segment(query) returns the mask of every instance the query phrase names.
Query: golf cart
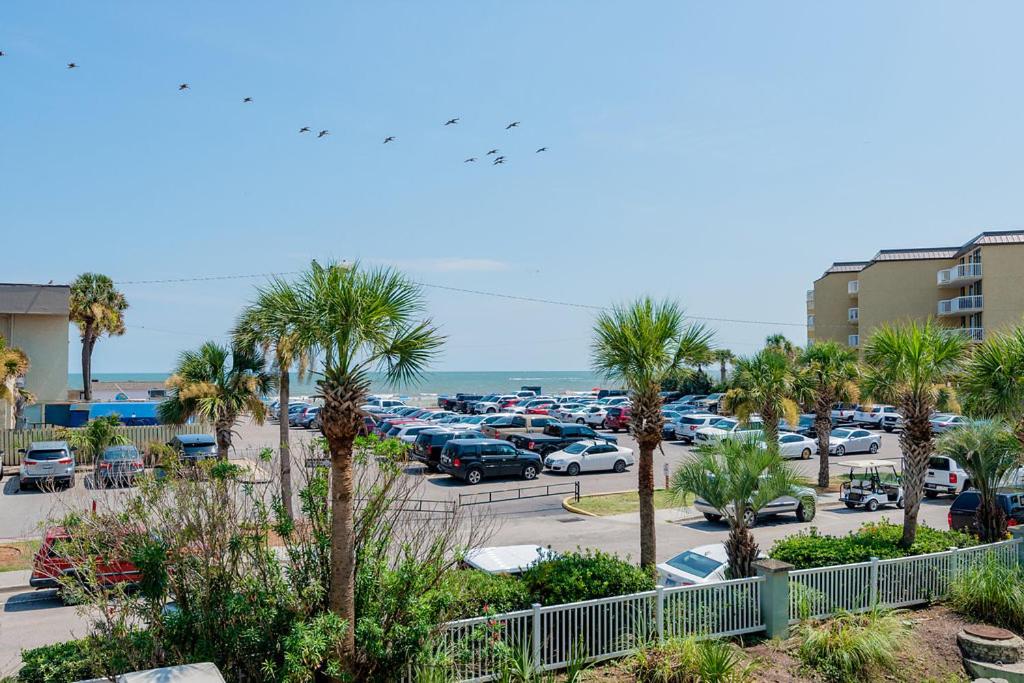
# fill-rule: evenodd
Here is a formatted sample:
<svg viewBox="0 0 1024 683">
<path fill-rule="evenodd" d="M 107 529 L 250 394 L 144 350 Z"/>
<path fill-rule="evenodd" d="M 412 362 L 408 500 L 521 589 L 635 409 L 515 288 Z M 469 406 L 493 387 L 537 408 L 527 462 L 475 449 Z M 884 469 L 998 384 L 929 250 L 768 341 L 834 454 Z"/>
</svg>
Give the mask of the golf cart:
<svg viewBox="0 0 1024 683">
<path fill-rule="evenodd" d="M 901 479 L 894 466 L 890 461 L 880 460 L 867 460 L 844 463 L 850 470 L 847 481 L 842 482 L 839 498 L 850 510 L 861 506 L 872 512 L 884 505 L 893 505 L 900 509 L 904 507 L 904 494 L 901 484 Z"/>
</svg>

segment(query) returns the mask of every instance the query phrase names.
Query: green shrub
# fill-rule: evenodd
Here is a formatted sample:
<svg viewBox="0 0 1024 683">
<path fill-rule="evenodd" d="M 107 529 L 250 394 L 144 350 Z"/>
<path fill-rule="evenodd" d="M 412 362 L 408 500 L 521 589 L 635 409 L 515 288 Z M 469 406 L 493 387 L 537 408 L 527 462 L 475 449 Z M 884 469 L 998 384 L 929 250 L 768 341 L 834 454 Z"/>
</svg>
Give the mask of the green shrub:
<svg viewBox="0 0 1024 683">
<path fill-rule="evenodd" d="M 968 617 L 984 621 L 1019 632 L 1024 631 L 1024 571 L 1018 566 L 1008 567 L 999 562 L 997 558 L 989 555 L 981 562 L 958 573 L 950 583 L 948 600 L 953 609 Z"/>
<path fill-rule="evenodd" d="M 439 589 L 440 596 L 443 600 L 440 611 L 445 612 L 447 620 L 454 620 L 521 610 L 529 607 L 531 603 L 530 596 L 525 583 L 517 577 L 506 575 L 495 575 L 473 569 L 466 569 L 449 572 Z"/>
<path fill-rule="evenodd" d="M 817 670 L 826 680 L 840 682 L 873 680 L 881 674 L 892 672 L 896 664 L 896 653 L 907 648 L 906 637 L 907 627 L 896 612 L 879 609 L 859 614 L 840 612 L 827 621 L 813 623 L 806 622 L 797 627 L 797 637 L 799 641 L 798 656 L 807 665 Z"/>
<path fill-rule="evenodd" d="M 751 679 L 752 666 L 744 663 L 737 649 L 729 643 L 718 640 L 698 640 L 694 637 L 668 639 L 663 644 L 644 647 L 637 651 L 627 662 L 627 668 L 633 675 L 638 683 L 741 683 Z"/>
<path fill-rule="evenodd" d="M 521 577 L 526 587 L 531 601 L 548 605 L 581 601 L 651 590 L 656 586 L 653 577 L 636 565 L 608 553 L 590 549 L 583 551 L 565 553 L 554 559 L 538 563 L 528 569 Z"/>
<path fill-rule="evenodd" d="M 915 542 L 909 550 L 901 548 L 898 543 L 902 535 L 902 526 L 883 521 L 866 523 L 857 531 L 844 536 L 820 535 L 814 527 L 808 532 L 801 532 L 776 541 L 769 554 L 773 558 L 792 564 L 798 569 L 811 568 L 868 561 L 872 557 L 886 559 L 946 551 L 951 547 L 965 547 L 978 544 L 978 539 L 960 532 L 935 529 L 924 525 L 919 526 Z"/>
<path fill-rule="evenodd" d="M 153 641 L 146 631 L 133 631 L 124 639 L 105 639 L 93 636 L 21 651 L 22 665 L 16 679 L 22 683 L 65 683 L 72 681 L 106 677 L 113 674 L 136 670 L 138 664 L 151 654 Z"/>
</svg>

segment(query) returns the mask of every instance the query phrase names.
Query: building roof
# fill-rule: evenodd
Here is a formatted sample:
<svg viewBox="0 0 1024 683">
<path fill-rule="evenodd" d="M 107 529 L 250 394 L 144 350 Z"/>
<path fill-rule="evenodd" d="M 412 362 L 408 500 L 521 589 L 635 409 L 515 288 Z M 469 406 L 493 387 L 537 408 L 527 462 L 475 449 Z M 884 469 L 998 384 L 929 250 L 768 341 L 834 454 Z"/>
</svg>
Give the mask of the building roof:
<svg viewBox="0 0 1024 683">
<path fill-rule="evenodd" d="M 957 252 L 958 247 L 932 247 L 930 248 L 893 249 L 880 250 L 873 258 L 869 264 L 881 261 L 916 260 L 945 259 L 953 258 Z"/>
<path fill-rule="evenodd" d="M 864 268 L 869 262 L 865 261 L 848 261 L 846 262 L 834 262 L 824 273 L 828 274 L 846 272 L 858 272 Z"/>
<path fill-rule="evenodd" d="M 978 246 L 1003 244 L 1024 243 L 1024 230 L 1015 230 L 1013 231 L 986 231 L 981 233 L 961 247 L 955 255 L 957 257 L 969 251 Z"/>
<path fill-rule="evenodd" d="M 66 285 L 40 285 L 28 284 L 0 283 L 0 314 L 53 315 L 67 316 L 69 312 L 70 287 Z"/>
</svg>

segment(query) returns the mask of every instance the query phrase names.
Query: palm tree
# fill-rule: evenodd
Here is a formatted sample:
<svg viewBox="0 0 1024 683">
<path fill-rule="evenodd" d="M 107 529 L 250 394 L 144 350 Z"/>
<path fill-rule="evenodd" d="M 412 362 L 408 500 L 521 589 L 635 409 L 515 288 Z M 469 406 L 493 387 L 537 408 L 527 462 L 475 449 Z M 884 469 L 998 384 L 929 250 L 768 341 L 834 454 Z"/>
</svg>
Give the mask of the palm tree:
<svg viewBox="0 0 1024 683">
<path fill-rule="evenodd" d="M 323 367 L 318 386 L 324 401 L 320 419 L 331 457 L 331 556 L 329 608 L 349 624 L 340 647 L 343 661 L 353 662 L 355 649 L 355 568 L 353 443 L 363 422 L 362 407 L 371 388 L 372 373 L 382 371 L 390 384 L 405 385 L 418 380 L 444 340 L 430 320 L 422 319 L 424 308 L 421 287 L 389 269 L 364 270 L 357 265 L 320 265 L 315 262 L 294 284 L 295 297 L 286 305 L 275 307 L 274 316 L 282 320 L 273 326 L 292 325 L 296 347 L 319 357 Z"/>
<path fill-rule="evenodd" d="M 632 404 L 630 429 L 639 446 L 638 487 L 640 510 L 640 564 L 653 571 L 656 560 L 656 542 L 654 516 L 654 478 L 653 453 L 661 442 L 662 424 L 660 388 L 662 380 L 672 374 L 682 372 L 685 364 L 693 364 L 708 359 L 712 335 L 703 325 L 686 323 L 683 310 L 672 301 L 655 302 L 649 298 L 642 298 L 625 307 L 614 307 L 611 311 L 601 313 L 595 322 L 592 346 L 592 362 L 596 371 L 610 379 L 623 384 L 630 390 Z"/>
<path fill-rule="evenodd" d="M 85 273 L 78 276 L 71 286 L 69 306 L 70 306 L 69 318 L 78 326 L 81 334 L 82 350 L 82 367 L 84 398 L 88 401 L 92 399 L 91 374 L 91 356 L 97 340 L 105 334 L 109 336 L 119 336 L 124 334 L 125 330 L 123 315 L 128 306 L 126 299 L 123 294 L 116 289 L 112 280 L 106 275 L 91 273 Z"/>
<path fill-rule="evenodd" d="M 694 495 L 720 511 L 727 521 L 730 529 L 729 535 L 725 543 L 731 579 L 754 576 L 753 562 L 757 559 L 758 547 L 750 530 L 756 520 L 758 512 L 779 496 L 795 494 L 794 488 L 800 484 L 799 476 L 784 462 L 778 452 L 763 448 L 754 440 L 738 439 L 723 441 L 699 448 L 697 458 L 682 465 L 673 473 L 670 489 L 677 496 Z M 801 504 L 813 505 L 813 498 Z"/>
<path fill-rule="evenodd" d="M 1007 529 L 1007 519 L 996 498 L 996 490 L 1010 471 L 1020 465 L 1024 450 L 1008 424 L 1003 419 L 997 419 L 972 423 L 945 433 L 938 440 L 938 451 L 954 460 L 967 472 L 972 486 L 978 491 L 980 498 L 977 522 L 982 542 L 994 542 L 1005 538 Z"/>
<path fill-rule="evenodd" d="M 287 417 L 290 400 L 290 371 L 295 364 L 300 378 L 304 376 L 309 363 L 308 353 L 297 345 L 293 322 L 280 315 L 280 311 L 294 307 L 297 293 L 289 283 L 276 279 L 269 286 L 259 289 L 255 302 L 244 311 L 235 327 L 234 338 L 239 345 L 254 347 L 259 346 L 265 355 L 273 348 L 275 366 L 278 372 L 277 382 L 281 415 L 279 426 L 281 493 L 285 515 L 291 520 L 294 516 L 292 494 L 289 422 Z"/>
<path fill-rule="evenodd" d="M 18 381 L 25 376 L 30 368 L 30 362 L 28 356 L 19 348 L 9 345 L 4 337 L 0 336 L 0 398 L 6 405 L 0 424 L 4 428 L 15 426 L 22 407 L 33 399 L 31 393 L 18 386 Z"/>
<path fill-rule="evenodd" d="M 731 363 L 735 360 L 735 356 L 732 351 L 723 348 L 712 350 L 711 354 L 712 360 L 719 362 L 720 366 L 720 384 L 724 386 L 726 384 L 727 376 L 727 364 Z"/>
<path fill-rule="evenodd" d="M 126 445 L 131 443 L 130 439 L 124 434 L 119 431 L 120 421 L 118 415 L 107 415 L 90 420 L 83 429 L 67 430 L 63 433 L 63 437 L 69 444 L 77 449 L 78 454 L 85 462 L 97 460 L 108 446 Z"/>
<path fill-rule="evenodd" d="M 1001 417 L 1010 423 L 1019 441 L 1024 445 L 1024 327 L 1018 327 L 1011 331 L 991 336 L 975 348 L 966 364 L 959 387 L 969 414 L 979 417 Z"/>
<path fill-rule="evenodd" d="M 960 367 L 966 351 L 966 339 L 949 333 L 929 319 L 926 323 L 912 322 L 896 326 L 884 325 L 872 334 L 864 353 L 866 365 L 861 386 L 863 394 L 874 400 L 894 404 L 902 416 L 904 425 L 899 437 L 903 458 L 903 482 L 905 502 L 903 535 L 899 544 L 908 549 L 915 540 L 918 514 L 928 462 L 933 450 L 933 437 L 929 419 L 941 395 L 950 395 L 947 383 Z"/>
<path fill-rule="evenodd" d="M 775 333 L 777 334 L 768 335 L 765 340 L 765 348 L 778 352 L 792 360 L 796 359 L 800 352 L 800 348 L 795 345 L 783 334 Z"/>
<path fill-rule="evenodd" d="M 849 348 L 832 341 L 812 343 L 805 349 L 800 358 L 803 380 L 807 382 L 815 416 L 814 424 L 819 448 L 819 461 L 818 484 L 821 488 L 829 485 L 829 437 L 831 430 L 831 406 L 837 402 L 855 402 L 860 395 L 856 382 L 859 376 L 858 355 Z"/>
<path fill-rule="evenodd" d="M 801 391 L 800 378 L 789 357 L 769 346 L 753 356 L 738 359 L 734 365 L 733 386 L 724 397 L 725 408 L 746 423 L 755 412 L 761 417 L 766 445 L 772 450 L 778 449 L 779 420 L 783 419 L 792 426 L 799 420 L 799 407 L 797 402 Z"/>
<path fill-rule="evenodd" d="M 208 341 L 196 350 L 182 352 L 175 371 L 166 383 L 172 390 L 167 399 L 159 404 L 158 413 L 162 423 L 182 424 L 193 417 L 213 423 L 220 460 L 226 460 L 231 446 L 234 426 L 242 414 L 249 413 L 257 424 L 262 424 L 267 410 L 261 399 L 273 388 L 274 378 L 264 371 L 264 356 L 252 347 L 236 345 L 232 348 Z"/>
</svg>

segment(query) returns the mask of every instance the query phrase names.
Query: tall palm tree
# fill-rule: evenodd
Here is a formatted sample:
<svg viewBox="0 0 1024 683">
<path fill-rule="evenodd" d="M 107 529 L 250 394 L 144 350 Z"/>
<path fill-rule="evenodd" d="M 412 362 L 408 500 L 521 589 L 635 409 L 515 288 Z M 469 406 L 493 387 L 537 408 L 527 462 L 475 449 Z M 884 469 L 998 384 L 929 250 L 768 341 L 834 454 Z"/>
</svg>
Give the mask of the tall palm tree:
<svg viewBox="0 0 1024 683">
<path fill-rule="evenodd" d="M 899 437 L 903 458 L 903 482 L 905 502 L 903 535 L 899 544 L 908 549 L 915 541 L 918 514 L 928 462 L 933 450 L 933 437 L 929 419 L 941 395 L 949 395 L 946 384 L 959 369 L 966 353 L 966 340 L 959 335 L 949 334 L 932 320 L 921 323 L 916 321 L 894 326 L 884 325 L 874 332 L 868 342 L 864 354 L 866 365 L 861 385 L 862 391 L 870 399 L 895 405 L 902 416 L 904 425 Z"/>
<path fill-rule="evenodd" d="M 783 495 L 792 494 L 800 482 L 798 475 L 784 462 L 778 452 L 761 448 L 756 441 L 739 439 L 722 441 L 699 449 L 697 458 L 681 465 L 673 474 L 670 485 L 671 491 L 678 496 L 692 494 L 706 501 L 710 506 L 718 509 L 727 520 L 730 529 L 726 544 L 731 579 L 754 576 L 753 562 L 757 559 L 758 547 L 750 530 L 756 520 L 757 514 L 773 500 Z M 807 499 L 806 504 L 813 505 L 813 499 Z"/>
<path fill-rule="evenodd" d="M 656 560 L 656 542 L 654 516 L 654 478 L 653 453 L 661 442 L 662 424 L 660 388 L 662 380 L 671 374 L 683 371 L 685 365 L 708 360 L 712 334 L 703 325 L 686 323 L 683 311 L 674 301 L 656 302 L 649 298 L 642 298 L 625 307 L 616 307 L 599 315 L 595 323 L 592 347 L 592 362 L 596 371 L 610 379 L 623 384 L 630 390 L 632 404 L 630 429 L 639 446 L 638 489 L 640 508 L 640 564 L 653 571 Z"/>
<path fill-rule="evenodd" d="M 713 360 L 719 362 L 720 366 L 720 384 L 725 385 L 727 378 L 727 365 L 735 360 L 735 356 L 731 350 L 722 348 L 712 350 L 711 356 Z"/>
<path fill-rule="evenodd" d="M 777 333 L 776 334 L 768 335 L 765 340 L 765 348 L 775 351 L 791 359 L 796 359 L 800 352 L 800 348 L 794 344 L 783 334 Z"/>
<path fill-rule="evenodd" d="M 4 414 L 0 422 L 0 427 L 9 428 L 14 426 L 24 404 L 32 400 L 31 394 L 23 388 L 18 386 L 18 380 L 24 377 L 30 368 L 30 362 L 28 356 L 20 349 L 9 344 L 4 337 L 0 336 L 0 400 L 6 404 Z"/>
<path fill-rule="evenodd" d="M 733 386 L 724 397 L 725 408 L 742 421 L 747 421 L 755 412 L 761 416 L 766 444 L 770 450 L 776 450 L 778 446 L 779 420 L 783 419 L 794 426 L 799 418 L 800 378 L 793 363 L 787 355 L 769 347 L 752 356 L 738 359 L 734 365 Z"/>
<path fill-rule="evenodd" d="M 342 661 L 354 661 L 356 619 L 354 593 L 355 569 L 353 443 L 363 422 L 362 407 L 370 390 L 373 372 L 382 371 L 390 384 L 405 385 L 418 380 L 444 340 L 430 320 L 424 318 L 422 288 L 401 275 L 388 269 L 364 270 L 359 265 L 321 264 L 315 263 L 294 284 L 295 297 L 288 304 L 275 308 L 275 316 L 293 326 L 296 348 L 307 350 L 322 361 L 322 373 L 317 383 L 324 402 L 320 419 L 331 457 L 331 563 L 328 599 L 330 609 L 349 624 L 341 645 Z"/>
<path fill-rule="evenodd" d="M 239 345 L 254 347 L 259 346 L 265 355 L 273 349 L 274 364 L 278 372 L 277 381 L 281 419 L 279 425 L 280 471 L 282 501 L 285 513 L 290 520 L 294 517 L 292 496 L 290 438 L 287 411 L 290 400 L 290 373 L 293 366 L 297 368 L 299 379 L 303 377 L 309 363 L 309 353 L 297 344 L 294 322 L 279 314 L 294 307 L 297 295 L 291 284 L 282 280 L 276 280 L 266 287 L 258 289 L 256 300 L 243 311 L 235 328 L 234 337 Z"/>
<path fill-rule="evenodd" d="M 108 276 L 94 273 L 83 273 L 71 284 L 69 317 L 79 328 L 81 335 L 82 351 L 81 355 L 84 397 L 87 401 L 92 399 L 91 374 L 91 356 L 97 340 L 103 335 L 119 336 L 124 334 L 125 328 L 123 315 L 128 306 L 125 296 L 115 288 L 113 281 Z"/>
<path fill-rule="evenodd" d="M 966 365 L 959 387 L 968 413 L 978 417 L 1002 417 L 1010 423 L 1019 441 L 1024 445 L 1024 327 L 1018 327 L 1011 331 L 990 336 L 981 344 L 975 347 Z"/>
<path fill-rule="evenodd" d="M 210 422 L 214 426 L 219 458 L 226 461 L 231 445 L 234 426 L 242 415 L 248 413 L 258 425 L 265 419 L 266 408 L 261 399 L 273 388 L 274 378 L 265 371 L 264 356 L 252 347 L 236 345 L 232 348 L 208 341 L 196 350 L 182 352 L 176 370 L 167 381 L 171 391 L 167 399 L 159 404 L 158 413 L 162 423 L 182 424 L 193 417 Z"/>
<path fill-rule="evenodd" d="M 939 452 L 953 459 L 968 474 L 971 484 L 979 492 L 978 525 L 982 542 L 993 542 L 1005 538 L 1007 529 L 1007 519 L 996 498 L 996 490 L 1009 472 L 1020 465 L 1024 450 L 1008 424 L 1000 418 L 981 422 L 975 422 L 948 432 L 939 437 L 937 446 Z"/>
<path fill-rule="evenodd" d="M 814 424 L 819 448 L 819 461 L 818 484 L 821 488 L 829 485 L 829 437 L 831 430 L 831 406 L 837 402 L 855 402 L 859 396 L 859 389 L 856 383 L 859 376 L 858 354 L 849 348 L 832 341 L 813 343 L 805 349 L 800 358 L 803 379 L 807 383 L 815 416 Z"/>
</svg>

